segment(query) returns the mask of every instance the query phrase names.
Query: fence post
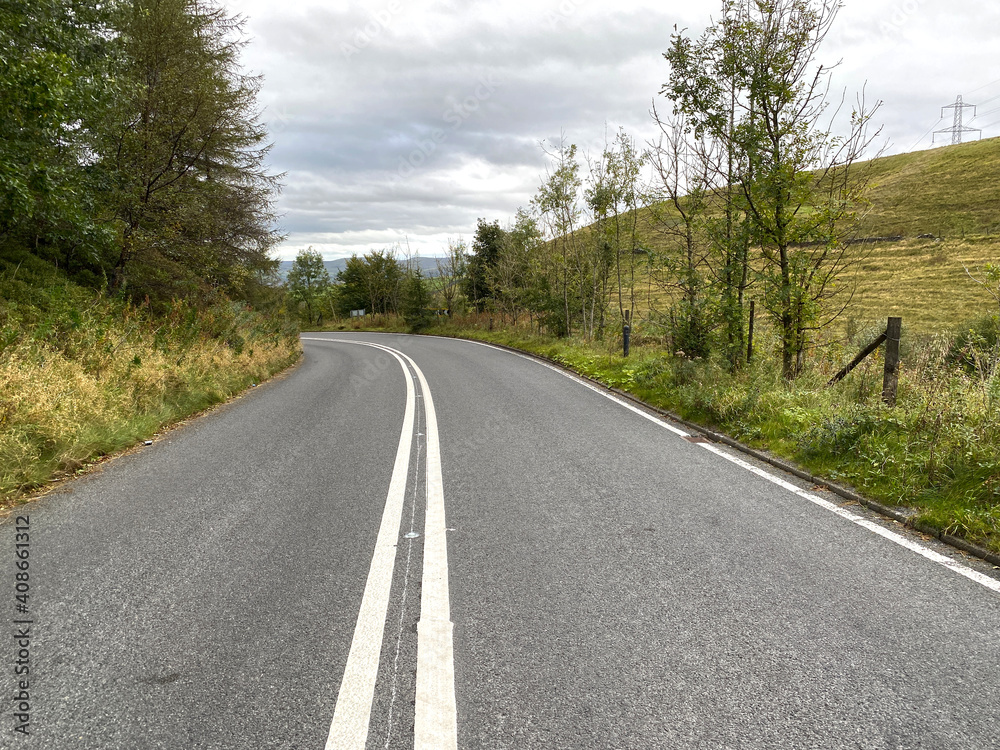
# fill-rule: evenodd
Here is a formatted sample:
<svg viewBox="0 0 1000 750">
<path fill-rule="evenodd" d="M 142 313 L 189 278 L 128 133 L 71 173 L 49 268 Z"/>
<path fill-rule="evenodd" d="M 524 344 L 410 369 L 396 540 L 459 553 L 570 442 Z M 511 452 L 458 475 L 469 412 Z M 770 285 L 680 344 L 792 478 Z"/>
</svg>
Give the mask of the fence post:
<svg viewBox="0 0 1000 750">
<path fill-rule="evenodd" d="M 631 310 L 625 310 L 625 320 L 623 326 L 623 356 L 628 357 L 630 349 L 630 337 L 631 329 L 630 324 L 631 314 Z"/>
<path fill-rule="evenodd" d="M 749 303 L 749 323 L 748 328 L 747 351 L 746 360 L 748 364 L 752 361 L 753 353 L 754 324 L 755 312 L 755 301 L 751 299 Z"/>
<path fill-rule="evenodd" d="M 890 317 L 887 324 L 884 364 L 883 392 L 882 397 L 884 402 L 891 407 L 895 406 L 897 392 L 899 363 L 899 349 L 901 333 L 901 317 Z"/>
</svg>

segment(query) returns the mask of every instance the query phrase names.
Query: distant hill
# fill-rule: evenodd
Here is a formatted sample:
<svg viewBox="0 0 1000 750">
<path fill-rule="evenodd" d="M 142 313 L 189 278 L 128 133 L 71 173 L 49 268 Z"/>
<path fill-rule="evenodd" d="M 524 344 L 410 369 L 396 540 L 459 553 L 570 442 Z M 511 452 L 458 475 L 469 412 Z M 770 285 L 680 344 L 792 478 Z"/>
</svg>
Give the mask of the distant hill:
<svg viewBox="0 0 1000 750">
<path fill-rule="evenodd" d="M 425 277 L 437 276 L 437 265 L 438 261 L 444 261 L 444 258 L 434 257 L 424 257 L 418 256 L 410 259 L 411 264 L 420 269 Z M 331 260 L 325 260 L 324 264 L 333 281 L 336 277 L 337 273 L 344 269 L 348 258 L 339 258 Z M 293 261 L 287 260 L 281 261 L 278 272 L 283 282 L 287 279 L 287 275 L 293 265 Z"/>
</svg>

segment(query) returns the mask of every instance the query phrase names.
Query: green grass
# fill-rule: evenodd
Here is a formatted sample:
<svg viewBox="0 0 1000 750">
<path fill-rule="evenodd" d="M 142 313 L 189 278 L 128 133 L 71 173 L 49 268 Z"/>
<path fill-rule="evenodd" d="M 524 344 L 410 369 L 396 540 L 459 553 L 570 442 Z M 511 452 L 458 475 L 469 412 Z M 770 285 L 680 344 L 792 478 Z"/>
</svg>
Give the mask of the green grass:
<svg viewBox="0 0 1000 750">
<path fill-rule="evenodd" d="M 1000 182 L 997 178 L 1000 167 L 1000 137 L 985 140 L 881 158 L 873 164 L 871 198 L 872 207 L 862 221 L 863 232 L 869 236 L 901 235 L 910 239 L 924 233 L 947 239 L 960 239 L 972 235 L 1000 235 Z"/>
</svg>

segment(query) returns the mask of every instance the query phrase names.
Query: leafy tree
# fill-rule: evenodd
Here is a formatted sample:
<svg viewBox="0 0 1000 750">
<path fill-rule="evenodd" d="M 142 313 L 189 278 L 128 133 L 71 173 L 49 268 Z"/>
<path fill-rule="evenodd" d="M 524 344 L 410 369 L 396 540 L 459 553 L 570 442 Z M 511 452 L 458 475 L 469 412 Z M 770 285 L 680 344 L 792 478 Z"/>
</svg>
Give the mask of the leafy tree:
<svg viewBox="0 0 1000 750">
<path fill-rule="evenodd" d="M 495 266 L 500 255 L 505 233 L 497 221 L 490 223 L 480 218 L 477 223 L 477 229 L 472 245 L 472 254 L 469 258 L 464 281 L 464 293 L 468 300 L 480 311 L 486 309 L 487 303 L 494 296 L 490 283 L 490 273 Z"/>
<path fill-rule="evenodd" d="M 466 277 L 468 264 L 468 249 L 464 240 L 460 239 L 456 241 L 449 240 L 446 258 L 436 261 L 437 274 L 435 278 L 437 289 L 449 314 L 452 314 L 462 286 Z"/>
<path fill-rule="evenodd" d="M 305 304 L 307 323 L 311 325 L 315 322 L 322 323 L 322 306 L 330 286 L 330 277 L 320 253 L 310 248 L 299 252 L 288 274 L 287 284 L 292 299 L 301 304 Z"/>
<path fill-rule="evenodd" d="M 712 325 L 709 315 L 710 289 L 705 277 L 708 266 L 708 251 L 702 229 L 710 219 L 713 175 L 711 152 L 701 148 L 701 142 L 689 144 L 683 118 L 668 122 L 661 121 L 654 107 L 653 113 L 662 133 L 651 151 L 655 180 L 651 195 L 655 201 L 651 211 L 654 224 L 668 240 L 667 249 L 657 254 L 657 284 L 679 296 L 669 310 L 669 329 L 674 349 L 691 358 L 708 356 L 711 349 L 710 336 Z"/>
<path fill-rule="evenodd" d="M 577 231 L 581 214 L 579 203 L 579 193 L 583 182 L 579 175 L 580 165 L 576 158 L 577 148 L 561 139 L 556 149 L 549 154 L 554 163 L 540 186 L 537 194 L 532 200 L 532 204 L 547 226 L 553 242 L 554 252 L 559 261 L 557 271 L 558 281 L 549 284 L 551 289 L 560 288 L 563 305 L 563 315 L 559 331 L 560 335 L 570 335 L 572 331 L 571 303 L 578 299 L 576 292 L 576 279 L 570 279 L 571 270 L 579 253 Z"/>
<path fill-rule="evenodd" d="M 817 54 L 841 4 L 814 0 L 724 0 L 720 18 L 697 40 L 678 32 L 665 56 L 671 64 L 670 79 L 662 91 L 674 101 L 676 114 L 684 114 L 696 139 L 708 136 L 718 142 L 726 155 L 727 185 L 737 185 L 749 242 L 759 247 L 763 263 L 764 303 L 781 333 L 782 372 L 789 379 L 798 373 L 809 332 L 823 325 L 822 304 L 831 296 L 848 261 L 842 236 L 855 208 L 862 202 L 867 179 L 855 166 L 877 133 L 869 137 L 868 124 L 876 108 L 867 108 L 862 98 L 852 113 L 848 136 L 841 138 L 819 124 L 825 111 L 830 69 L 817 62 Z M 730 255 L 727 295 L 746 270 L 746 262 Z M 739 251 L 740 232 L 730 232 L 731 249 Z M 731 220 L 734 203 L 727 201 L 727 218 Z"/>
<path fill-rule="evenodd" d="M 519 311 L 526 310 L 533 314 L 536 301 L 533 295 L 533 259 L 542 241 L 542 234 L 534 218 L 524 208 L 518 208 L 514 221 L 503 232 L 500 248 L 495 261 L 487 276 L 487 282 L 492 291 L 492 304 L 516 325 Z"/>
<path fill-rule="evenodd" d="M 430 321 L 430 309 L 432 301 L 431 295 L 421 270 L 418 268 L 408 274 L 403 282 L 401 305 L 401 313 L 413 331 L 418 331 L 425 327 Z"/>
<path fill-rule="evenodd" d="M 107 20 L 114 3 L 93 3 L 74 0 L 37 0 L 0 3 L 0 216 L 0 253 L 23 249 L 75 273 L 81 280 L 98 283 L 113 235 L 98 219 L 103 175 L 95 158 L 94 128 L 115 92 L 114 77 L 110 74 L 115 44 Z"/>
<path fill-rule="evenodd" d="M 364 309 L 373 314 L 383 314 L 397 312 L 399 308 L 400 290 L 404 275 L 402 267 L 392 251 L 373 251 L 362 257 L 354 255 L 348 260 L 343 270 L 338 273 L 337 280 L 339 286 L 337 308 L 340 315 L 346 315 L 355 309 Z"/>
</svg>

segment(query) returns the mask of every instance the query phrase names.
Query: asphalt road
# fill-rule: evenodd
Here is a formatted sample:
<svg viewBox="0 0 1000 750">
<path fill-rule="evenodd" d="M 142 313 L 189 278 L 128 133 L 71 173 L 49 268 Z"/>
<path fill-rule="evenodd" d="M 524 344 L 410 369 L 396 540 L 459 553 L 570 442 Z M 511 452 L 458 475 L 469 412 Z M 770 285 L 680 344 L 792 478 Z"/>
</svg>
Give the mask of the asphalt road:
<svg viewBox="0 0 1000 750">
<path fill-rule="evenodd" d="M 713 446 L 685 441 L 680 430 L 537 362 L 472 342 L 390 335 L 308 334 L 305 361 L 292 372 L 25 507 L 0 524 L 6 646 L 0 647 L 5 701 L 0 737 L 2 748 L 316 748 L 642 749 L 647 748 L 1000 748 L 1000 585 L 993 570 L 852 508 L 823 504 L 831 499 Z M 28 549 L 28 577 L 16 579 L 21 549 Z"/>
</svg>

